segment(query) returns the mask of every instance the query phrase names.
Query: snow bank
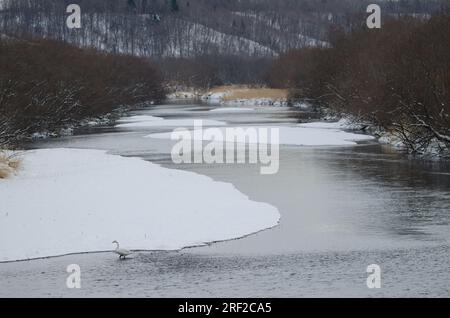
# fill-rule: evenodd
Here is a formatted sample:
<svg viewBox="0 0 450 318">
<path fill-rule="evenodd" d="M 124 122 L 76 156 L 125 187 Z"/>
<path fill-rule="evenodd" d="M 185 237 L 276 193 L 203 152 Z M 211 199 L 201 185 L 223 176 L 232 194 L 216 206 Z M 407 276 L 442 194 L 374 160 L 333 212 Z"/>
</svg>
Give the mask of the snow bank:
<svg viewBox="0 0 450 318">
<path fill-rule="evenodd" d="M 251 112 L 256 110 L 253 108 L 232 107 L 220 107 L 222 108 L 218 108 L 210 110 L 210 112 L 222 112 L 226 113 L 231 112 Z"/>
<path fill-rule="evenodd" d="M 25 152 L 23 156 L 22 171 L 16 176 L 0 181 L 0 261 L 7 261 L 59 255 L 70 253 L 112 250 L 112 240 L 117 240 L 126 247 L 139 250 L 172 250 L 208 242 L 238 238 L 276 225 L 280 217 L 277 209 L 267 204 L 251 201 L 230 184 L 216 182 L 207 177 L 188 172 L 167 169 L 139 159 L 110 155 L 98 150 L 47 149 Z"/>
<path fill-rule="evenodd" d="M 329 112 L 326 116 L 324 122 L 316 122 L 297 125 L 300 127 L 309 128 L 334 129 L 341 129 L 357 131 L 364 131 L 374 136 L 377 136 L 377 141 L 381 144 L 385 144 L 404 152 L 411 152 L 410 148 L 404 141 L 402 136 L 393 129 L 386 129 L 368 121 L 363 120 L 350 114 L 340 114 L 341 119 L 337 120 L 336 118 L 336 114 Z M 423 158 L 430 159 L 450 157 L 449 150 L 444 143 L 436 139 L 432 139 L 426 147 L 419 143 L 417 143 L 412 147 L 416 150 L 415 155 Z"/>
<path fill-rule="evenodd" d="M 324 122 L 316 122 L 301 124 L 297 125 L 300 127 L 307 128 L 328 129 L 339 129 L 356 130 L 360 130 L 366 125 L 362 123 L 355 122 L 348 118 L 343 118 L 338 121 Z"/>
<path fill-rule="evenodd" d="M 118 120 L 117 121 L 117 122 L 126 123 L 145 122 L 152 121 L 163 121 L 164 119 L 164 118 L 152 116 L 144 115 L 140 115 L 136 116 L 124 117 Z"/>
<path fill-rule="evenodd" d="M 224 98 L 225 98 L 231 93 L 227 91 L 223 92 L 209 93 L 201 96 L 201 99 L 209 103 L 215 104 L 219 104 L 223 102 Z"/>
<path fill-rule="evenodd" d="M 349 124 L 347 120 L 343 119 L 342 119 L 338 121 L 326 122 L 315 122 L 300 124 L 297 126 L 304 128 L 328 129 L 347 129 Z"/>
<path fill-rule="evenodd" d="M 261 128 L 278 128 L 280 133 L 280 139 L 279 144 L 284 145 L 309 146 L 341 146 L 356 145 L 358 141 L 374 140 L 374 137 L 368 135 L 356 134 L 334 129 L 327 129 L 307 128 L 297 127 L 275 126 Z M 197 140 L 210 141 L 214 140 L 218 142 L 234 143 L 234 135 L 225 133 L 227 128 L 219 128 L 221 132 L 221 136 L 207 136 L 197 133 L 198 134 L 191 133 L 191 139 Z M 166 139 L 171 139 L 171 133 L 156 133 L 146 136 L 147 138 Z M 261 127 L 241 127 L 245 129 L 250 128 L 257 129 Z"/>
<path fill-rule="evenodd" d="M 397 136 L 391 133 L 384 131 L 385 132 L 380 132 L 380 136 L 378 140 L 381 144 L 384 144 L 389 145 L 395 148 L 401 149 L 405 149 L 406 147 L 403 141 Z"/>
<path fill-rule="evenodd" d="M 190 99 L 194 99 L 199 98 L 200 94 L 194 92 L 182 91 L 178 91 L 176 92 L 175 92 L 168 94 L 166 98 L 169 100 Z"/>
<path fill-rule="evenodd" d="M 114 127 L 121 128 L 134 128 L 157 127 L 190 127 L 194 126 L 194 121 L 199 119 L 166 119 L 158 117 L 150 116 L 136 116 L 132 117 L 124 117 L 120 122 L 125 122 Z M 227 124 L 221 121 L 213 120 L 202 120 L 203 126 L 224 126 Z"/>
<path fill-rule="evenodd" d="M 250 99 L 239 99 L 226 101 L 222 101 L 221 104 L 224 105 L 231 105 L 250 106 L 266 106 L 283 107 L 287 107 L 288 105 L 288 101 L 283 99 L 261 98 L 252 98 Z"/>
<path fill-rule="evenodd" d="M 304 110 L 310 110 L 312 107 L 313 106 L 309 103 L 305 102 L 295 102 L 290 106 Z"/>
<path fill-rule="evenodd" d="M 241 107 L 262 106 L 267 106 L 284 107 L 288 106 L 288 102 L 284 99 L 262 98 L 235 99 L 229 100 L 225 100 L 232 92 L 219 92 L 217 93 L 210 93 L 202 96 L 202 100 L 210 104 L 220 104 L 226 106 L 237 106 Z"/>
</svg>

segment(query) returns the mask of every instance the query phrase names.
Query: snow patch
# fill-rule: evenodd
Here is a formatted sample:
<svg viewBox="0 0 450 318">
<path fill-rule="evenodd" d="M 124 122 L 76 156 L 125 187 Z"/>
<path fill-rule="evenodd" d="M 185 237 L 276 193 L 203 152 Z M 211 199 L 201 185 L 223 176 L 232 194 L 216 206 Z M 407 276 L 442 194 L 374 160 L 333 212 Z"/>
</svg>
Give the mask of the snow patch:
<svg viewBox="0 0 450 318">
<path fill-rule="evenodd" d="M 159 121 L 163 121 L 164 119 L 164 118 L 152 116 L 144 115 L 140 115 L 136 116 L 124 117 L 118 120 L 117 121 L 117 122 L 122 123 L 133 123 L 140 122 Z"/>
<path fill-rule="evenodd" d="M 311 128 L 295 127 L 274 126 L 262 128 L 279 128 L 280 136 L 279 144 L 284 145 L 307 146 L 343 146 L 356 145 L 358 141 L 366 141 L 376 139 L 372 136 L 352 133 L 334 129 L 325 129 Z M 226 128 L 219 128 L 221 132 L 221 136 L 206 136 L 203 134 L 191 132 L 191 139 L 196 140 L 211 141 L 231 143 L 235 142 L 233 134 L 227 134 L 227 129 L 232 127 Z M 167 139 L 171 139 L 172 133 L 155 133 L 147 136 L 145 138 Z M 258 129 L 258 127 L 252 127 L 241 127 L 245 129 L 251 128 Z M 276 143 L 276 141 L 271 140 L 270 143 Z"/>
<path fill-rule="evenodd" d="M 283 107 L 287 107 L 288 105 L 288 101 L 283 99 L 261 98 L 254 98 L 252 99 L 239 99 L 226 101 L 222 101 L 221 104 L 226 105 L 231 105 L 250 106 L 266 106 Z"/>
<path fill-rule="evenodd" d="M 24 152 L 22 169 L 18 175 L 0 182 L 0 261 L 20 260 L 82 252 L 90 252 L 112 250 L 112 241 L 117 240 L 125 246 L 135 250 L 174 250 L 189 246 L 200 245 L 210 242 L 238 238 L 277 225 L 280 215 L 276 208 L 268 204 L 251 201 L 230 184 L 217 182 L 207 177 L 188 172 L 167 169 L 140 159 L 115 156 L 100 150 L 44 149 Z"/>
<path fill-rule="evenodd" d="M 215 120 L 203 119 L 165 119 L 157 117 L 149 116 L 137 116 L 129 120 L 126 118 L 122 119 L 123 122 L 129 122 L 125 123 L 116 125 L 117 128 L 136 128 L 159 127 L 194 127 L 194 121 L 198 120 L 202 121 L 203 126 L 224 126 L 227 124 L 224 122 Z"/>
<path fill-rule="evenodd" d="M 218 92 L 216 93 L 209 93 L 202 96 L 201 99 L 206 102 L 210 104 L 219 104 L 224 106 L 228 106 L 232 107 L 233 106 L 242 107 L 263 106 L 267 106 L 284 107 L 288 106 L 288 101 L 285 99 L 261 98 L 238 99 L 226 100 L 226 99 L 232 92 Z"/>
<path fill-rule="evenodd" d="M 178 91 L 176 92 L 175 92 L 168 94 L 166 98 L 169 100 L 190 99 L 195 99 L 199 98 L 199 94 L 194 92 Z"/>
<path fill-rule="evenodd" d="M 210 112 L 215 112 L 226 113 L 231 112 L 229 113 L 236 112 L 251 112 L 256 110 L 254 108 L 250 108 L 232 107 L 221 107 L 223 108 L 218 108 L 210 110 Z"/>
<path fill-rule="evenodd" d="M 325 121 L 321 122 L 315 122 L 300 124 L 297 126 L 304 128 L 328 129 L 350 129 L 350 130 L 355 127 L 352 125 L 350 120 L 343 118 L 345 119 L 341 119 L 338 121 L 333 121 L 329 122 Z"/>
</svg>

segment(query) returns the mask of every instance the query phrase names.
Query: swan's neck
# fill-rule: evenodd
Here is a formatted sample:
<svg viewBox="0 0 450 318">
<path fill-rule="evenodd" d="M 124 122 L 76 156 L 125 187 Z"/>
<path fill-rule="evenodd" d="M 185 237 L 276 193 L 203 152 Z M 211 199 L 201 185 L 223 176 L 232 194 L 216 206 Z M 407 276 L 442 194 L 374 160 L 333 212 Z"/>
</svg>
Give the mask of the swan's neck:
<svg viewBox="0 0 450 318">
<path fill-rule="evenodd" d="M 116 244 L 116 250 L 120 249 L 119 248 L 119 243 L 117 242 L 113 243 Z"/>
</svg>

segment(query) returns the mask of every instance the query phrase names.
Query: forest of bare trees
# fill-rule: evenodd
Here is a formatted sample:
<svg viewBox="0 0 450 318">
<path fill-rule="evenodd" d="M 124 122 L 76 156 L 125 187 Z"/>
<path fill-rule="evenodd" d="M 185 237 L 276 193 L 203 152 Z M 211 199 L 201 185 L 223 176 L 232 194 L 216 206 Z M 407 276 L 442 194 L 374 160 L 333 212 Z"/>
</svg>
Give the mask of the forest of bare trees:
<svg viewBox="0 0 450 318">
<path fill-rule="evenodd" d="M 450 14 L 444 13 L 426 21 L 412 18 L 405 18 L 387 21 L 380 30 L 370 30 L 366 28 L 355 29 L 349 32 L 337 31 L 330 36 L 331 48 L 314 48 L 292 51 L 280 57 L 272 67 L 267 81 L 273 86 L 290 88 L 292 100 L 307 100 L 317 105 L 333 109 L 340 113 L 351 114 L 360 120 L 369 122 L 392 132 L 401 139 L 411 152 L 416 153 L 426 152 L 431 143 L 442 151 L 448 150 L 450 145 L 450 43 Z"/>
<path fill-rule="evenodd" d="M 134 57 L 113 55 L 91 50 L 80 49 L 70 45 L 50 40 L 22 41 L 0 40 L 0 146 L 11 146 L 29 137 L 36 132 L 53 132 L 71 125 L 84 118 L 106 114 L 119 106 L 133 105 L 137 103 L 162 100 L 165 96 L 160 72 L 149 61 Z"/>
</svg>

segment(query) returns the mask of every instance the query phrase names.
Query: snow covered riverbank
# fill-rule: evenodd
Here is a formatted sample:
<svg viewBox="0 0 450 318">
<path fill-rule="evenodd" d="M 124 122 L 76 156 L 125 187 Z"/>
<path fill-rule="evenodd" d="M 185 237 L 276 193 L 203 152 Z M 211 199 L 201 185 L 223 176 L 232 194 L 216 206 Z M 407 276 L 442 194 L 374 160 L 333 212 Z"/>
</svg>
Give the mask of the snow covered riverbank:
<svg viewBox="0 0 450 318">
<path fill-rule="evenodd" d="M 174 250 L 189 246 L 200 245 L 210 242 L 238 238 L 277 225 L 280 217 L 278 210 L 270 205 L 251 201 L 230 184 L 216 182 L 207 177 L 188 172 L 166 169 L 140 159 L 119 157 L 98 150 L 44 149 L 25 152 L 22 159 L 22 168 L 17 175 L 0 181 L 0 261 L 20 260 L 74 253 L 112 250 L 112 240 L 117 240 L 130 249 L 141 250 Z"/>
<path fill-rule="evenodd" d="M 308 103 L 302 102 L 290 103 L 288 97 L 288 90 L 283 89 L 265 88 L 264 87 L 258 88 L 236 85 L 230 85 L 215 87 L 208 91 L 196 91 L 192 89 L 189 91 L 183 90 L 179 91 L 175 91 L 167 95 L 167 100 L 198 100 L 213 105 L 219 104 L 225 107 L 233 108 L 264 107 L 268 106 L 281 107 L 286 107 L 291 106 L 306 109 L 312 107 Z"/>
<path fill-rule="evenodd" d="M 450 151 L 445 143 L 439 141 L 433 138 L 426 148 L 419 144 L 414 144 L 406 145 L 404 140 L 405 136 L 402 135 L 402 132 L 398 132 L 394 129 L 386 129 L 373 124 L 373 123 L 356 118 L 351 115 L 345 114 L 341 115 L 340 119 L 335 116 L 330 116 L 331 120 L 329 121 L 300 124 L 299 127 L 307 128 L 326 129 L 340 129 L 348 131 L 360 132 L 362 131 L 376 137 L 379 143 L 391 146 L 392 147 L 403 152 L 411 152 L 411 148 L 418 150 L 414 154 L 424 159 L 448 159 L 450 156 Z"/>
</svg>

